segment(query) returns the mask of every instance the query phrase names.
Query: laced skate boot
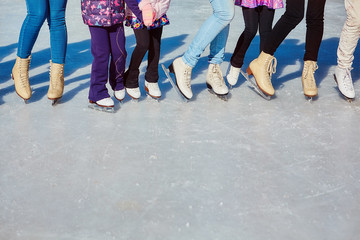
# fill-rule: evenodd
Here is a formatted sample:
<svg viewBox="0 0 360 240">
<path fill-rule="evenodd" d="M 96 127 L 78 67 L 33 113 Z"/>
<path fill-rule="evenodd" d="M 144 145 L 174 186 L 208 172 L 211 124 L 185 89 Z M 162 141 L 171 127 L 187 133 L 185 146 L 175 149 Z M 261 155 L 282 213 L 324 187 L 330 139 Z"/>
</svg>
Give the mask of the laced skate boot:
<svg viewBox="0 0 360 240">
<path fill-rule="evenodd" d="M 14 66 L 12 70 L 12 76 L 13 80 L 14 80 L 16 93 L 27 102 L 28 98 L 29 100 L 32 94 L 29 82 L 29 67 L 31 59 L 31 55 L 27 58 L 23 59 L 19 57 L 16 58 L 16 61 Z"/>
<path fill-rule="evenodd" d="M 236 85 L 236 84 L 238 80 L 241 68 L 239 68 L 233 67 L 230 63 L 230 67 L 228 73 L 226 77 L 228 82 L 230 86 L 232 86 Z"/>
<path fill-rule="evenodd" d="M 135 87 L 137 88 L 125 88 L 127 93 L 132 99 L 137 100 L 140 98 L 141 94 L 139 87 Z"/>
<path fill-rule="evenodd" d="M 193 94 L 191 88 L 191 79 L 192 67 L 184 63 L 181 57 L 178 58 L 177 57 L 169 67 L 170 72 L 174 74 L 176 79 L 176 84 L 183 96 L 188 100 L 192 98 Z"/>
<path fill-rule="evenodd" d="M 122 102 L 125 97 L 125 89 L 120 89 L 122 90 L 118 90 L 114 91 L 114 96 L 118 101 Z"/>
<path fill-rule="evenodd" d="M 48 91 L 47 95 L 49 100 L 54 100 L 54 103 L 59 99 L 62 97 L 64 88 L 64 64 L 60 64 L 54 63 L 50 60 L 50 82 Z"/>
<path fill-rule="evenodd" d="M 161 92 L 159 86 L 157 82 L 153 83 L 151 82 L 147 82 L 145 79 L 145 89 L 148 94 L 152 97 L 155 98 L 160 98 L 161 96 Z"/>
<path fill-rule="evenodd" d="M 316 83 L 314 76 L 315 71 L 318 69 L 317 63 L 314 61 L 307 60 L 309 61 L 305 61 L 304 64 L 302 75 L 302 83 L 303 87 L 304 95 L 310 98 L 316 96 L 318 93 Z"/>
<path fill-rule="evenodd" d="M 114 107 L 114 101 L 109 97 L 107 98 L 106 98 L 99 100 L 95 102 L 91 100 L 89 100 L 90 106 L 89 104 L 89 108 L 90 108 L 101 111 L 106 112 L 114 113 L 115 112 Z"/>
<path fill-rule="evenodd" d="M 353 83 L 351 75 L 351 69 L 344 68 L 340 68 L 338 65 L 335 70 L 335 72 L 334 77 L 339 89 L 339 90 L 343 96 L 350 100 L 351 100 L 355 98 L 355 93 L 353 85 Z"/>
<path fill-rule="evenodd" d="M 214 93 L 221 96 L 226 95 L 228 94 L 229 90 L 225 83 L 219 64 L 210 64 L 208 68 L 207 78 L 206 83 L 208 88 L 212 90 Z"/>
<path fill-rule="evenodd" d="M 105 98 L 95 102 L 98 106 L 105 107 L 114 107 L 114 101 L 109 97 L 107 98 Z"/>
<path fill-rule="evenodd" d="M 273 96 L 275 92 L 271 82 L 271 78 L 272 74 L 276 72 L 276 66 L 277 62 L 275 57 L 271 55 L 264 52 L 261 52 L 258 58 L 254 59 L 250 64 L 247 70 L 248 75 L 254 75 L 254 76 L 256 83 L 262 92 L 269 96 Z"/>
</svg>

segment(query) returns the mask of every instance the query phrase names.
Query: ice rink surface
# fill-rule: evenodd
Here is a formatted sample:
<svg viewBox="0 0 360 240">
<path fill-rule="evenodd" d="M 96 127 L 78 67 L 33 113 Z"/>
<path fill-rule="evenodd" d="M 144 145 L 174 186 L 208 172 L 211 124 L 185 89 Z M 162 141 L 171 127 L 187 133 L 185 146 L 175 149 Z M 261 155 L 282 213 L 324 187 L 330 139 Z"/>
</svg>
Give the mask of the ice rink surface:
<svg viewBox="0 0 360 240">
<path fill-rule="evenodd" d="M 0 32 L 0 240 L 146 240 L 216 240 L 360 240 L 360 57 L 358 48 L 355 58 L 353 76 L 357 99 L 351 103 L 346 102 L 339 94 L 332 76 L 336 66 L 336 51 L 345 16 L 343 0 L 327 0 L 324 36 L 320 51 L 316 76 L 320 96 L 311 103 L 304 98 L 301 82 L 306 25 L 304 21 L 290 34 L 275 54 L 278 61 L 277 73 L 272 77 L 277 96 L 269 102 L 258 96 L 242 78 L 231 92 L 231 98 L 225 103 L 206 90 L 207 49 L 193 72 L 194 99 L 187 103 L 181 101 L 160 68 L 160 86 L 163 96 L 159 103 L 145 96 L 144 85 L 145 60 L 141 68 L 140 82 L 142 97 L 139 102 L 132 102 L 128 96 L 123 104 L 117 104 L 115 115 L 89 109 L 87 99 L 92 58 L 88 28 L 82 23 L 79 0 L 69 0 L 67 9 L 68 47 L 65 71 L 65 93 L 60 104 L 53 107 L 47 98 L 49 59 L 49 32 L 45 23 L 33 50 L 30 77 L 33 95 L 27 105 L 16 94 L 10 73 L 15 60 L 19 30 L 26 13 L 25 1 L 21 0 L 1 0 Z M 183 54 L 203 22 L 211 13 L 211 7 L 208 0 L 173 0 L 168 15 L 172 24 L 164 28 L 161 60 L 167 67 L 174 58 Z M 225 60 L 221 67 L 225 73 L 238 37 L 243 29 L 242 11 L 236 6 L 236 15 L 231 25 Z M 257 35 L 248 51 L 244 67 L 258 54 L 259 39 Z M 132 29 L 126 28 L 128 57 L 133 50 L 135 41 Z M 277 10 L 275 22 L 284 11 Z"/>
</svg>

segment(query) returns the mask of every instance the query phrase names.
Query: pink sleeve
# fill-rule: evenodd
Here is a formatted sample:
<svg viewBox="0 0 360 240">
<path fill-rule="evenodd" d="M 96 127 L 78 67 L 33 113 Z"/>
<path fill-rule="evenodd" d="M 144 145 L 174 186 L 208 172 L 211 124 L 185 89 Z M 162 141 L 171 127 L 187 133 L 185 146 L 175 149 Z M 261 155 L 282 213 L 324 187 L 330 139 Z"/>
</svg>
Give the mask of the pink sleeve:
<svg viewBox="0 0 360 240">
<path fill-rule="evenodd" d="M 139 9 L 142 10 L 145 5 L 150 4 L 151 4 L 150 1 L 151 0 L 141 0 L 141 1 L 138 6 L 139 6 Z"/>
<path fill-rule="evenodd" d="M 154 8 L 156 12 L 156 14 L 155 18 L 158 19 L 162 16 L 168 11 L 170 5 L 170 1 L 172 0 L 158 0 L 155 4 Z"/>
</svg>

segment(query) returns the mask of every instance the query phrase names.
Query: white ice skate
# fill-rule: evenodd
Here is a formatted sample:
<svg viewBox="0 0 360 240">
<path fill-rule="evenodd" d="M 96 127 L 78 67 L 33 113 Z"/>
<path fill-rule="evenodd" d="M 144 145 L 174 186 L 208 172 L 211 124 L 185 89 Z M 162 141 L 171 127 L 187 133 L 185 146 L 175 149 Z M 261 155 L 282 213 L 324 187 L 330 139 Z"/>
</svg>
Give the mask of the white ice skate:
<svg viewBox="0 0 360 240">
<path fill-rule="evenodd" d="M 118 101 L 122 102 L 124 100 L 125 96 L 125 89 L 120 89 L 122 90 L 118 90 L 114 91 L 114 96 Z"/>
<path fill-rule="evenodd" d="M 161 97 L 161 92 L 159 86 L 157 82 L 151 83 L 153 82 L 147 82 L 145 79 L 145 90 L 149 96 L 153 98 L 158 99 Z"/>
<path fill-rule="evenodd" d="M 237 82 L 240 74 L 241 68 L 239 68 L 233 67 L 230 63 L 229 66 L 228 72 L 226 77 L 227 79 L 228 84 L 229 83 L 231 89 L 234 85 L 236 85 Z"/>
<path fill-rule="evenodd" d="M 188 102 L 188 99 L 182 94 L 174 81 L 170 75 L 170 73 L 169 69 L 168 69 L 163 65 L 165 64 L 161 64 L 163 70 L 167 78 L 172 86 L 175 90 L 177 94 L 181 99 L 182 101 L 187 102 Z"/>
<path fill-rule="evenodd" d="M 350 102 L 354 100 L 355 96 L 355 92 L 354 90 L 353 83 L 351 75 L 351 69 L 349 69 L 341 68 L 337 66 L 335 70 L 334 78 L 336 83 L 337 83 L 340 93 L 344 96 L 346 100 Z"/>
<path fill-rule="evenodd" d="M 213 93 L 223 100 L 227 100 L 227 97 L 226 97 L 229 92 L 229 90 L 225 83 L 224 78 L 221 71 L 220 66 L 219 64 L 210 64 L 208 68 L 207 78 L 206 83 L 211 93 Z"/>
<path fill-rule="evenodd" d="M 89 99 L 90 106 L 89 104 L 89 108 L 101 111 L 113 113 L 115 112 L 114 107 L 114 101 L 109 97 L 108 97 L 95 102 L 90 100 Z"/>
<path fill-rule="evenodd" d="M 140 98 L 141 94 L 139 87 L 135 87 L 137 88 L 126 88 L 126 91 L 129 96 L 134 100 L 138 100 Z"/>
<path fill-rule="evenodd" d="M 191 88 L 191 79 L 192 67 L 187 65 L 182 59 L 180 56 L 178 59 L 177 57 L 169 67 L 169 71 L 175 75 L 175 80 L 177 88 L 179 89 L 181 93 L 185 98 L 189 100 L 192 98 L 193 94 Z"/>
</svg>

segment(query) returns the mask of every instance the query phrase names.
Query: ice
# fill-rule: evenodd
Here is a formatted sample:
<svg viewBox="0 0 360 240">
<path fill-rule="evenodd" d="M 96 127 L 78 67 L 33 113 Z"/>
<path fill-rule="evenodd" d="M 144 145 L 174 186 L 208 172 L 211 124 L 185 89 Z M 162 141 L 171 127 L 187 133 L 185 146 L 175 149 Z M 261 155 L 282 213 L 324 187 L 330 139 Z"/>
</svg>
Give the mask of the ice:
<svg viewBox="0 0 360 240">
<path fill-rule="evenodd" d="M 127 97 L 114 114 L 100 112 L 88 108 L 88 91 L 92 58 L 90 50 L 90 35 L 80 16 L 80 1 L 68 1 L 67 18 L 69 41 L 65 70 L 65 92 L 62 100 L 54 107 L 47 98 L 49 59 L 49 35 L 46 23 L 41 31 L 33 51 L 30 75 L 33 94 L 27 105 L 16 95 L 10 74 L 15 58 L 20 27 L 26 13 L 26 2 L 18 0 L 1 1 L 0 32 L 0 240 L 107 240 L 129 239 L 168 240 L 237 239 L 260 240 L 268 239 L 285 240 L 323 239 L 330 240 L 359 240 L 360 206 L 360 102 L 358 98 L 352 103 L 345 101 L 337 90 L 333 77 L 336 61 L 336 51 L 340 33 L 346 16 L 342 0 L 327 0 L 324 37 L 320 51 L 316 76 L 320 96 L 310 104 L 303 96 L 301 83 L 302 60 L 304 51 L 305 20 L 288 37 L 275 54 L 278 61 L 277 72 L 272 76 L 276 94 L 270 101 L 265 101 L 250 88 L 242 77 L 235 86 L 227 103 L 208 93 L 205 82 L 208 48 L 193 71 L 192 89 L 195 97 L 185 105 L 178 97 L 159 66 L 160 86 L 164 97 L 158 102 L 147 98 L 144 89 L 145 60 L 141 67 L 140 86 L 143 97 L 136 103 Z M 168 66 L 173 59 L 183 54 L 203 22 L 211 13 L 211 7 L 208 0 L 173 0 L 168 15 L 172 24 L 164 28 L 160 63 Z M 238 6 L 231 28 L 224 63 L 220 66 L 225 73 L 238 37 L 243 29 L 242 11 Z M 354 87 L 359 97 L 360 55 L 357 49 L 353 69 Z M 244 67 L 258 55 L 259 38 L 256 36 L 246 56 Z M 128 59 L 134 47 L 135 39 L 131 29 L 126 28 Z M 278 10 L 275 21 L 284 11 Z"/>
</svg>

